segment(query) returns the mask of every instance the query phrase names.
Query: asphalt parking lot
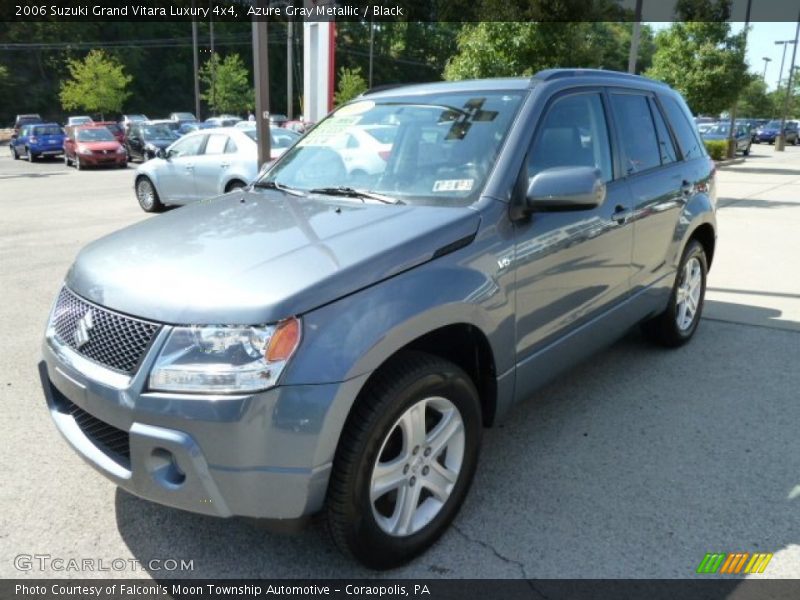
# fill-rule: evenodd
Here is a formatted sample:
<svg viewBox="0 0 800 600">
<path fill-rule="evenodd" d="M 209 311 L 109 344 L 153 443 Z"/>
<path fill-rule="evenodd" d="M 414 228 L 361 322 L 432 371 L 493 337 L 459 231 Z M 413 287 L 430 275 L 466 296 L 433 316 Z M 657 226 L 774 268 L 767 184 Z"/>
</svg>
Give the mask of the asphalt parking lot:
<svg viewBox="0 0 800 600">
<path fill-rule="evenodd" d="M 771 146 L 755 146 L 747 162 L 723 168 L 719 176 L 719 245 L 710 277 L 704 321 L 691 345 L 671 352 L 649 346 L 635 331 L 520 406 L 503 427 L 487 431 L 478 473 L 472 490 L 454 526 L 428 553 L 387 577 L 690 578 L 706 552 L 775 552 L 765 577 L 800 577 L 800 435 L 800 147 L 776 154 Z M 293 537 L 268 532 L 245 521 L 218 520 L 155 505 L 122 492 L 82 462 L 60 437 L 49 418 L 38 383 L 39 346 L 49 307 L 76 252 L 87 242 L 148 216 L 138 208 L 132 189 L 134 168 L 76 172 L 57 161 L 30 164 L 12 161 L 4 151 L 0 161 L 0 321 L 5 340 L 0 351 L 0 406 L 4 407 L 0 437 L 0 577 L 93 576 L 92 572 L 17 571 L 13 558 L 20 554 L 112 560 L 193 559 L 195 570 L 170 573 L 133 567 L 93 575 L 123 577 L 343 577 L 376 576 L 340 556 L 315 526 Z"/>
</svg>

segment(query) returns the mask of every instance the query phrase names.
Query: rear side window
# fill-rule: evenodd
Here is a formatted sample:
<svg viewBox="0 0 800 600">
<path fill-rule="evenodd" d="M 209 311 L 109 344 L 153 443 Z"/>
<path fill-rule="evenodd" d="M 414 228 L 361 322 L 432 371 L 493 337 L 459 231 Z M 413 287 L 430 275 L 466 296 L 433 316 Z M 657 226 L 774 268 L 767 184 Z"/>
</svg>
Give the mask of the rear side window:
<svg viewBox="0 0 800 600">
<path fill-rule="evenodd" d="M 661 165 L 661 157 L 658 140 L 653 119 L 646 96 L 637 94 L 623 94 L 613 93 L 610 97 L 619 131 L 624 155 L 624 167 L 627 174 L 632 174 L 644 171 Z"/>
<path fill-rule="evenodd" d="M 649 98 L 649 104 L 657 132 L 660 155 L 662 164 L 674 163 L 677 159 L 675 149 L 666 124 L 658 106 L 653 98 Z"/>
<path fill-rule="evenodd" d="M 667 118 L 677 139 L 684 158 L 688 160 L 700 157 L 705 155 L 704 147 L 699 138 L 695 127 L 689 122 L 683 109 L 677 101 L 668 96 L 661 98 L 663 106 L 665 110 Z"/>
<path fill-rule="evenodd" d="M 607 125 L 602 101 L 599 93 L 583 93 L 566 96 L 556 100 L 546 114 L 528 157 L 528 179 L 548 168 L 571 166 L 592 166 L 601 170 L 605 182 L 612 179 L 611 157 Z"/>
<path fill-rule="evenodd" d="M 221 134 L 213 134 L 208 137 L 205 149 L 205 155 L 212 155 L 223 154 L 228 140 L 228 136 Z"/>
<path fill-rule="evenodd" d="M 169 153 L 171 157 L 176 157 L 193 156 L 199 154 L 204 141 L 207 136 L 201 135 L 194 135 L 183 139 L 172 146 Z"/>
</svg>

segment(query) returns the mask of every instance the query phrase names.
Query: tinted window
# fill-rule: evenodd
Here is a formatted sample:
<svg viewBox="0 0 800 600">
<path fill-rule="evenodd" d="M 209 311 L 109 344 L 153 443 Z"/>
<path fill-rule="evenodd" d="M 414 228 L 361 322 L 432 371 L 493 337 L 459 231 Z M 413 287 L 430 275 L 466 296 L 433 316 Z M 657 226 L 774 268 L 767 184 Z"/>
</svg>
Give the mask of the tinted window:
<svg viewBox="0 0 800 600">
<path fill-rule="evenodd" d="M 228 140 L 228 136 L 219 134 L 211 134 L 208 138 L 206 145 L 205 152 L 206 155 L 210 155 L 223 154 L 225 151 L 225 147 Z"/>
<path fill-rule="evenodd" d="M 660 110 L 654 100 L 650 97 L 649 102 L 651 111 L 656 127 L 661 160 L 662 165 L 674 162 L 677 160 L 674 146 L 667 127 Z"/>
<path fill-rule="evenodd" d="M 612 179 L 611 157 L 607 125 L 600 95 L 596 93 L 572 95 L 556 100 L 548 111 L 541 125 L 528 159 L 528 178 L 545 169 L 566 166 L 593 166 L 600 169 L 606 182 Z"/>
<path fill-rule="evenodd" d="M 48 126 L 38 126 L 33 128 L 33 135 L 60 135 L 62 132 L 61 128 L 56 125 L 52 125 Z"/>
<path fill-rule="evenodd" d="M 171 147 L 170 154 L 171 157 L 193 156 L 199 154 L 203 141 L 206 136 L 202 135 L 194 135 L 183 139 L 178 142 Z"/>
<path fill-rule="evenodd" d="M 661 165 L 661 159 L 655 127 L 646 96 L 637 94 L 612 94 L 611 99 L 624 153 L 624 168 L 627 173 L 631 174 L 647 170 Z"/>
<path fill-rule="evenodd" d="M 684 159 L 691 159 L 706 155 L 705 154 L 704 146 L 700 141 L 695 127 L 691 125 L 683 109 L 676 100 L 670 97 L 661 98 L 667 118 L 676 137 Z"/>
</svg>

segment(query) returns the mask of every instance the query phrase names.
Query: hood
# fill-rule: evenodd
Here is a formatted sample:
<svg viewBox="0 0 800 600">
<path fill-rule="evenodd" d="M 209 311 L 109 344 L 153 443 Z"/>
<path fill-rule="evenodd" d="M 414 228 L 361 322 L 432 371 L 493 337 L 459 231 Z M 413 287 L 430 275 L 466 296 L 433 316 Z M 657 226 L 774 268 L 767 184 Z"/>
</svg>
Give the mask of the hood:
<svg viewBox="0 0 800 600">
<path fill-rule="evenodd" d="M 149 144 L 158 148 L 166 148 L 178 139 L 176 138 L 174 139 L 147 139 L 144 141 L 145 145 Z"/>
<path fill-rule="evenodd" d="M 725 134 L 701 134 L 703 135 L 701 137 L 705 140 L 727 140 L 728 136 Z"/>
<path fill-rule="evenodd" d="M 146 319 L 175 324 L 263 324 L 304 313 L 432 259 L 436 251 L 476 233 L 481 216 L 472 209 L 378 204 L 293 197 L 266 190 L 231 193 L 211 200 L 201 201 L 134 225 L 96 241 L 82 249 L 67 276 L 67 283 L 73 291 L 100 305 Z"/>
<path fill-rule="evenodd" d="M 78 147 L 85 147 L 93 151 L 116 151 L 120 146 L 119 142 L 115 141 L 78 142 Z"/>
</svg>

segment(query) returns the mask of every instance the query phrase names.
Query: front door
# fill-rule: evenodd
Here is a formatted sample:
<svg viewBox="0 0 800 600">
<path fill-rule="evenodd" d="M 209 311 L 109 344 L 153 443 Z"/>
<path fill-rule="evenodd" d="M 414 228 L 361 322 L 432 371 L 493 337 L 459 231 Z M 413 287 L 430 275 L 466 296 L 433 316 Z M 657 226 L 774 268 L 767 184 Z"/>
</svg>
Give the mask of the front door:
<svg viewBox="0 0 800 600">
<path fill-rule="evenodd" d="M 546 169 L 575 166 L 595 166 L 608 184 L 605 202 L 593 209 L 543 212 L 533 212 L 529 219 L 516 224 L 517 311 L 517 355 L 519 364 L 557 339 L 625 299 L 629 291 L 633 235 L 630 223 L 631 197 L 626 180 L 614 178 L 608 111 L 604 94 L 599 89 L 557 96 L 548 107 L 537 131 L 527 161 L 527 179 Z M 523 388 L 526 380 L 523 375 L 518 380 Z"/>
</svg>

